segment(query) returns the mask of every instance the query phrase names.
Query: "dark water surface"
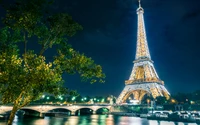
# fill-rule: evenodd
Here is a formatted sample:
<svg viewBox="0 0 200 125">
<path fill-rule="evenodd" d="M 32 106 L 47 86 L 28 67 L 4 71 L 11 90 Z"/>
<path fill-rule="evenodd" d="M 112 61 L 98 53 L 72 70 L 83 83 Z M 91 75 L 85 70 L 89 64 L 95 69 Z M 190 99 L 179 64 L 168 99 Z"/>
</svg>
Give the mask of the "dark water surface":
<svg viewBox="0 0 200 125">
<path fill-rule="evenodd" d="M 34 118 L 23 118 L 19 119 L 16 117 L 14 121 L 13 125 L 198 125 L 195 123 L 191 123 L 173 122 L 163 121 L 149 120 L 137 117 L 118 116 L 110 115 L 88 115 L 84 116 L 75 116 L 57 117 L 45 117 L 44 119 Z M 1 125 L 6 125 L 6 121 L 2 121 L 1 119 L 0 124 Z"/>
</svg>

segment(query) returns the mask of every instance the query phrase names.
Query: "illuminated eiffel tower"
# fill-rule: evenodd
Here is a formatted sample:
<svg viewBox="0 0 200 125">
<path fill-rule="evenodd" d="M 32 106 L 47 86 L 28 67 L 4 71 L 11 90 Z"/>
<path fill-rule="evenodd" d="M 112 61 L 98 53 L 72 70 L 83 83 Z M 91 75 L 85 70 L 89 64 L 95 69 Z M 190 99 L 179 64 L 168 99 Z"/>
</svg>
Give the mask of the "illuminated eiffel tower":
<svg viewBox="0 0 200 125">
<path fill-rule="evenodd" d="M 165 96 L 168 100 L 170 95 L 166 88 L 164 87 L 164 83 L 159 77 L 154 67 L 153 62 L 150 55 L 148 46 L 147 41 L 145 29 L 144 20 L 143 16 L 144 10 L 141 6 L 140 0 L 139 1 L 139 8 L 137 9 L 138 21 L 137 41 L 137 45 L 135 61 L 133 62 L 134 64 L 129 80 L 125 81 L 125 87 L 124 89 L 119 96 L 116 102 L 118 104 L 125 102 L 127 98 L 133 94 L 135 100 L 137 100 L 141 101 L 146 93 L 153 96 L 151 97 L 155 98 L 159 96 Z"/>
</svg>

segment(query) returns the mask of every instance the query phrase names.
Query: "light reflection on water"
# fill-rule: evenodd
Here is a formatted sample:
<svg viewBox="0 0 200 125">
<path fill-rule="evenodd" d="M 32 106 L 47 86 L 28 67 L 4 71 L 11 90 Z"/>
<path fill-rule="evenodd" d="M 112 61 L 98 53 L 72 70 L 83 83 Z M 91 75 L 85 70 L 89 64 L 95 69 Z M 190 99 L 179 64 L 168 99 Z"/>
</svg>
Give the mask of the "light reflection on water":
<svg viewBox="0 0 200 125">
<path fill-rule="evenodd" d="M 195 123 L 186 123 L 176 122 L 160 121 L 143 119 L 138 117 L 117 116 L 109 115 L 87 115 L 85 116 L 76 116 L 58 117 L 45 117 L 44 119 L 32 118 L 26 118 L 20 119 L 16 118 L 13 125 L 198 125 Z M 6 125 L 6 122 L 4 121 L 0 121 L 0 125 Z"/>
</svg>

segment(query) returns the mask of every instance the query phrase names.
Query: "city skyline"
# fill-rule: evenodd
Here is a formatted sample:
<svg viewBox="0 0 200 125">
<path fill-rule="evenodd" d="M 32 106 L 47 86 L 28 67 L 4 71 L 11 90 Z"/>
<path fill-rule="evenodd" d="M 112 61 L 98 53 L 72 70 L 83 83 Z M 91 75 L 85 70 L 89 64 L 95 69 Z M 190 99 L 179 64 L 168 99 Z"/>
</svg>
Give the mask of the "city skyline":
<svg viewBox="0 0 200 125">
<path fill-rule="evenodd" d="M 81 95 L 106 95 L 110 94 L 118 96 L 125 85 L 124 82 L 129 78 L 133 65 L 134 58 L 135 60 L 137 28 L 137 19 L 136 8 L 138 7 L 137 0 L 114 0 L 106 1 L 108 0 L 96 1 L 88 0 L 84 1 L 78 0 L 60 0 L 55 2 L 52 10 L 63 12 L 68 12 L 72 17 L 76 21 L 83 26 L 83 31 L 78 32 L 75 36 L 69 39 L 69 43 L 76 49 L 88 56 L 93 58 L 96 63 L 101 65 L 106 75 L 105 84 L 97 83 L 92 85 L 88 83 L 81 83 L 77 76 L 69 76 L 64 75 L 65 83 L 66 87 L 77 90 Z M 167 0 L 163 1 L 157 0 L 143 0 L 142 5 L 145 10 L 144 16 L 148 42 L 150 53 L 156 69 L 161 79 L 165 82 L 165 86 L 169 91 L 170 93 L 185 92 L 193 91 L 199 88 L 198 73 L 200 69 L 198 65 L 200 61 L 198 48 L 200 39 L 199 35 L 200 24 L 197 23 L 200 21 L 200 10 L 197 5 L 200 5 L 200 1 L 196 0 L 191 1 L 189 0 Z"/>
</svg>

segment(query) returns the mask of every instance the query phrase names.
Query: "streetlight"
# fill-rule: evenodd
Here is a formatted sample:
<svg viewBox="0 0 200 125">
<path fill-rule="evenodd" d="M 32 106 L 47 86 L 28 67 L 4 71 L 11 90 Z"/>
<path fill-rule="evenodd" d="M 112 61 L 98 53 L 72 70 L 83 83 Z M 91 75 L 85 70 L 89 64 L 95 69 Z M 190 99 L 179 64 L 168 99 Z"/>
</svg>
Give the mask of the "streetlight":
<svg viewBox="0 0 200 125">
<path fill-rule="evenodd" d="M 44 101 L 43 98 L 44 100 L 45 96 L 46 95 L 42 95 L 42 99 L 41 97 L 40 101 L 41 105 Z"/>
<path fill-rule="evenodd" d="M 75 97 L 72 97 L 72 101 L 76 100 L 75 99 Z"/>
<path fill-rule="evenodd" d="M 173 99 L 171 99 L 171 102 L 173 103 L 177 102 Z"/>
<path fill-rule="evenodd" d="M 93 102 L 95 105 L 96 99 L 96 98 L 92 99 L 95 101 Z"/>
<path fill-rule="evenodd" d="M 51 97 L 47 97 L 47 100 L 51 99 L 49 98 Z M 49 101 L 48 102 L 49 104 Z M 47 102 L 46 101 L 46 103 L 47 103 Z"/>
<path fill-rule="evenodd" d="M 72 101 L 74 101 L 76 98 L 77 97 L 72 97 Z"/>
<path fill-rule="evenodd" d="M 191 104 L 195 104 L 195 102 L 191 100 L 190 102 Z"/>
<path fill-rule="evenodd" d="M 63 100 L 63 97 L 60 95 L 58 98 L 61 100 Z"/>
<path fill-rule="evenodd" d="M 147 98 L 148 108 L 149 106 L 150 100 L 148 99 Z"/>
</svg>

